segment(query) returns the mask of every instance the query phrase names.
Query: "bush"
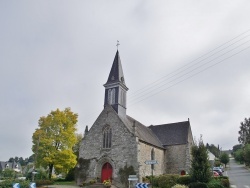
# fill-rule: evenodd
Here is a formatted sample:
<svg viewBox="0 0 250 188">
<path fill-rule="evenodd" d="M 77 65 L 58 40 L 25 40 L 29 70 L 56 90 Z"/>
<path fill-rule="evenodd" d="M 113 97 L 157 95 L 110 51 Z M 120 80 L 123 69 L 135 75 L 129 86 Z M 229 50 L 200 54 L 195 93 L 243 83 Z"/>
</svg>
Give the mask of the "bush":
<svg viewBox="0 0 250 188">
<path fill-rule="evenodd" d="M 19 183 L 20 185 L 20 187 L 25 188 L 29 188 L 30 181 L 22 180 L 6 180 L 2 182 L 0 182 L 0 187 L 3 188 L 8 188 L 13 187 L 12 185 L 15 181 L 15 183 Z"/>
<path fill-rule="evenodd" d="M 185 176 L 180 176 L 177 181 L 178 184 L 185 185 L 189 185 L 191 183 L 191 179 L 190 175 L 183 175 Z"/>
<path fill-rule="evenodd" d="M 55 182 L 52 180 L 36 180 L 35 183 L 36 181 L 36 185 L 37 187 L 45 185 L 51 185 Z"/>
<path fill-rule="evenodd" d="M 229 179 L 221 179 L 221 185 L 223 185 L 223 187 L 229 188 L 230 186 L 230 184 Z"/>
<path fill-rule="evenodd" d="M 207 184 L 205 183 L 197 182 L 193 182 L 195 183 L 191 183 L 189 186 L 189 188 L 208 188 Z"/>
<path fill-rule="evenodd" d="M 207 184 L 208 186 L 208 188 L 223 188 L 223 186 L 221 184 L 219 179 L 213 179 Z"/>
<path fill-rule="evenodd" d="M 89 182 L 90 185 L 94 184 L 95 182 L 96 184 L 96 179 L 91 179 Z"/>
<path fill-rule="evenodd" d="M 177 184 L 177 182 L 179 175 L 161 175 L 160 177 L 159 175 L 158 182 L 159 187 L 164 188 L 170 188 Z"/>
<path fill-rule="evenodd" d="M 188 188 L 188 187 L 184 185 L 176 184 L 176 185 L 171 188 Z"/>
<path fill-rule="evenodd" d="M 147 183 L 151 183 L 154 187 L 159 187 L 159 182 L 158 184 L 159 180 L 159 176 L 147 176 L 143 178 L 143 182 Z"/>
</svg>

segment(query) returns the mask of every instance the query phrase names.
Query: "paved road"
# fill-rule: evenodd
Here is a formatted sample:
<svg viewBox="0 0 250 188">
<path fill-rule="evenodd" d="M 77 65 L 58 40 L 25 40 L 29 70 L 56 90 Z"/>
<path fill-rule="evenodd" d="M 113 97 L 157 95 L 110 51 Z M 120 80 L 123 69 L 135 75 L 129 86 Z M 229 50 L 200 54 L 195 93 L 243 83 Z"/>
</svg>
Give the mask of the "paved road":
<svg viewBox="0 0 250 188">
<path fill-rule="evenodd" d="M 230 159 L 229 167 L 230 165 L 230 167 L 228 171 L 227 170 L 225 175 L 228 175 L 230 180 L 231 187 L 234 188 L 250 188 L 250 171 L 246 169 L 244 165 L 240 165 L 236 163 L 234 159 Z"/>
</svg>

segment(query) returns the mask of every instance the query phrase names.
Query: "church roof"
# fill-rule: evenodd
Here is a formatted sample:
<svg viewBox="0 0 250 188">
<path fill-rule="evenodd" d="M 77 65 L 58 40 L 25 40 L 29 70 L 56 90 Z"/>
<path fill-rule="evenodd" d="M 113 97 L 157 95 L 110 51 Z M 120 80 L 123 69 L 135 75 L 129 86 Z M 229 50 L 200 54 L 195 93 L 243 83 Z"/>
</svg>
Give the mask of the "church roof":
<svg viewBox="0 0 250 188">
<path fill-rule="evenodd" d="M 127 115 L 128 116 L 122 117 L 124 116 L 119 116 L 130 131 L 130 132 L 134 132 L 134 130 L 133 126 L 135 125 L 136 132 L 136 136 L 138 136 L 139 140 L 143 141 L 150 144 L 158 147 L 163 148 L 163 147 L 160 141 L 157 137 L 153 132 L 153 131 L 141 123 L 131 117 Z"/>
<path fill-rule="evenodd" d="M 106 83 L 107 84 L 103 84 L 105 85 L 103 86 L 115 83 L 121 83 L 125 86 L 126 86 L 124 76 L 122 67 L 120 58 L 118 49 L 117 51 L 112 65 L 112 67 L 110 71 L 108 79 Z"/>
<path fill-rule="evenodd" d="M 190 127 L 190 123 L 189 121 L 186 121 L 182 122 L 172 123 L 170 124 L 154 125 L 149 126 L 148 128 L 152 130 L 157 137 L 158 137 L 161 142 L 163 146 L 174 145 L 186 144 L 188 141 L 188 136 Z"/>
</svg>

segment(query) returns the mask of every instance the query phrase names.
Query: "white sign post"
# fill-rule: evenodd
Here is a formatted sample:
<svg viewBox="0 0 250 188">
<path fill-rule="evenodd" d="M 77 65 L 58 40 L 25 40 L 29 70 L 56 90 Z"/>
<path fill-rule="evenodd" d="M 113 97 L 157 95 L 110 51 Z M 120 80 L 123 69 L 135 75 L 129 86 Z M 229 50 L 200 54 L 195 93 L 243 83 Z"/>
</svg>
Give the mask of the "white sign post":
<svg viewBox="0 0 250 188">
<path fill-rule="evenodd" d="M 155 160 L 149 160 L 145 161 L 146 166 L 147 165 L 151 165 L 152 175 L 151 181 L 152 187 L 153 188 L 153 176 L 154 164 L 158 164 L 159 163 Z"/>
<path fill-rule="evenodd" d="M 130 181 L 138 181 L 138 179 L 136 175 L 129 175 L 128 182 L 129 180 L 129 188 L 130 188 Z"/>
</svg>

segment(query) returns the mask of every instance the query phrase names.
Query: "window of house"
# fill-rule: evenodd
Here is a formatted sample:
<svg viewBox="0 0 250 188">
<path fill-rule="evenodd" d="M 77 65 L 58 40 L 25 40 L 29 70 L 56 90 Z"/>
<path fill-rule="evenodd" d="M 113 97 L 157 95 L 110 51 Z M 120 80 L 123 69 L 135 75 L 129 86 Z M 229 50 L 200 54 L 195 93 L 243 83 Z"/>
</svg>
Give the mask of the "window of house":
<svg viewBox="0 0 250 188">
<path fill-rule="evenodd" d="M 110 126 L 106 126 L 103 130 L 103 148 L 111 148 L 112 134 L 112 128 L 111 130 Z"/>
</svg>

